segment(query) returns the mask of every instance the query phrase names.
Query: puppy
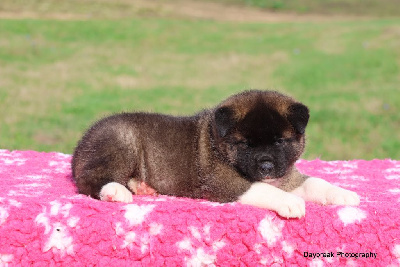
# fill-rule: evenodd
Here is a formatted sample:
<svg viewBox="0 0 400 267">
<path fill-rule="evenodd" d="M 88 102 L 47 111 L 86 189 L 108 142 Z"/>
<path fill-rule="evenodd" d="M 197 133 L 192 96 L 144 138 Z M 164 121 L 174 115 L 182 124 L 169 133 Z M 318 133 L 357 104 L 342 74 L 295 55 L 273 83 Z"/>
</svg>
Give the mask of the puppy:
<svg viewBox="0 0 400 267">
<path fill-rule="evenodd" d="M 73 154 L 72 165 L 73 176 L 80 193 L 99 199 L 109 201 L 132 202 L 132 194 L 141 191 L 152 194 L 156 193 L 181 197 L 198 198 L 219 202 L 231 202 L 235 201 L 275 211 L 282 217 L 291 218 L 299 218 L 305 215 L 305 201 L 311 201 L 322 204 L 349 205 L 358 205 L 360 201 L 356 193 L 338 187 L 318 178 L 309 177 L 298 172 L 294 165 L 304 151 L 305 141 L 305 131 L 309 118 L 309 111 L 306 106 L 292 98 L 274 91 L 250 90 L 231 96 L 214 108 L 203 111 L 193 116 L 179 117 L 148 113 L 124 113 L 107 117 L 97 122 L 87 131 L 79 142 Z"/>
</svg>

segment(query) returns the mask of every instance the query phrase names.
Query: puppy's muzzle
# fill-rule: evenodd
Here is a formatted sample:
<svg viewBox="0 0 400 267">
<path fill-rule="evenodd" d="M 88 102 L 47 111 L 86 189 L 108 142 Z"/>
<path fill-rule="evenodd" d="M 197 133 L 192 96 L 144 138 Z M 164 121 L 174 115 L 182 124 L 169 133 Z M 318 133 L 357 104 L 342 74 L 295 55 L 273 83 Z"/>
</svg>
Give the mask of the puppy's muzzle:
<svg viewBox="0 0 400 267">
<path fill-rule="evenodd" d="M 272 172 L 274 168 L 274 164 L 270 161 L 263 161 L 259 163 L 259 170 L 263 177 L 268 176 Z"/>
</svg>

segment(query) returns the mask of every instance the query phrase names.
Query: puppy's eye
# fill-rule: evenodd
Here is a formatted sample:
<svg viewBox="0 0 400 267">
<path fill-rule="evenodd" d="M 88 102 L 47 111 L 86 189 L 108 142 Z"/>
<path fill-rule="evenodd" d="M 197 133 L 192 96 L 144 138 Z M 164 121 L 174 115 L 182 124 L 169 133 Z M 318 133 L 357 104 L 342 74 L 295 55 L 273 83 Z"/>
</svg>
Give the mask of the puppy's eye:
<svg viewBox="0 0 400 267">
<path fill-rule="evenodd" d="M 284 143 L 285 139 L 283 138 L 276 138 L 275 143 L 275 145 L 280 145 Z"/>
<path fill-rule="evenodd" d="M 249 142 L 245 140 L 239 140 L 235 142 L 235 146 L 236 145 L 243 147 L 247 147 L 249 146 Z"/>
</svg>

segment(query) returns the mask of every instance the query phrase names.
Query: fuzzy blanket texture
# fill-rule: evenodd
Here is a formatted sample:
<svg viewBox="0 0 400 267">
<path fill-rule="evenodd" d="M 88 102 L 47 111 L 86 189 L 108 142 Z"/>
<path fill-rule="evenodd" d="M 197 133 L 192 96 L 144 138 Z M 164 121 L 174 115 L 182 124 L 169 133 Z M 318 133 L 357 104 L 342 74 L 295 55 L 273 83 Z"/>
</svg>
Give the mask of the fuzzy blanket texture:
<svg viewBox="0 0 400 267">
<path fill-rule="evenodd" d="M 391 160 L 315 161 L 299 160 L 296 167 L 306 174 L 323 178 L 335 184 L 358 192 L 361 197 L 361 203 L 359 207 L 328 206 L 306 203 L 306 217 L 299 219 L 285 219 L 270 211 L 236 203 L 220 204 L 206 201 L 162 196 L 135 196 L 131 204 L 103 202 L 79 194 L 72 180 L 70 165 L 71 156 L 58 153 L 41 153 L 33 151 L 14 151 L 0 150 L 0 266 L 244 266 L 400 266 L 400 260 L 400 161 Z"/>
</svg>

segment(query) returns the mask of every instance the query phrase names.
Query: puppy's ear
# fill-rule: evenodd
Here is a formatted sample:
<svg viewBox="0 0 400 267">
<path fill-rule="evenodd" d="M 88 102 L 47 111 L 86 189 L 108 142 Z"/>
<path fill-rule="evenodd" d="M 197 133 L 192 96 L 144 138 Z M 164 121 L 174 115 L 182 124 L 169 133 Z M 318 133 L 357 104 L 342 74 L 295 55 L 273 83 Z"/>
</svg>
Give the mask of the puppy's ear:
<svg viewBox="0 0 400 267">
<path fill-rule="evenodd" d="M 230 129 L 235 125 L 234 112 L 232 108 L 228 107 L 221 107 L 216 110 L 215 115 L 215 120 L 216 130 L 219 136 L 221 137 L 225 137 Z"/>
<path fill-rule="evenodd" d="M 295 130 L 298 134 L 303 134 L 305 133 L 305 129 L 307 125 L 309 118 L 309 109 L 304 105 L 300 103 L 295 103 L 290 106 L 288 110 L 289 111 L 288 118 L 289 122 L 291 123 Z"/>
</svg>

